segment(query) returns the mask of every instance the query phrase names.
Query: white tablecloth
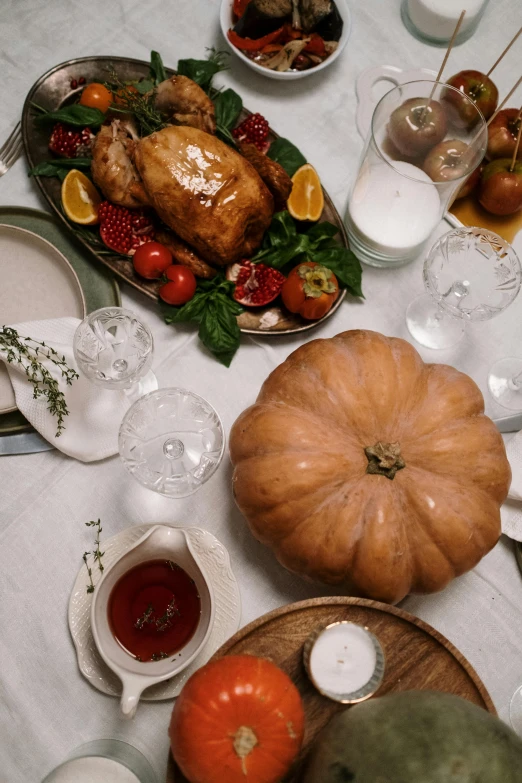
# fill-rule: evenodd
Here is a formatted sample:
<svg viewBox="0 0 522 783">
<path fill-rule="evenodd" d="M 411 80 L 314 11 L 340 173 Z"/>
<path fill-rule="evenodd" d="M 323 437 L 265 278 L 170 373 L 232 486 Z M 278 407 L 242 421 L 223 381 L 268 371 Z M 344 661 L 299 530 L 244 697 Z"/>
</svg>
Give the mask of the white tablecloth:
<svg viewBox="0 0 522 783">
<path fill-rule="evenodd" d="M 226 458 L 216 475 L 191 499 L 169 501 L 139 486 L 124 469 L 118 457 L 87 466 L 55 452 L 0 458 L 0 780 L 4 783 L 37 782 L 78 744 L 105 735 L 126 739 L 147 753 L 163 782 L 168 749 L 167 728 L 172 702 L 142 704 L 133 723 L 121 720 L 117 700 L 99 693 L 80 676 L 67 624 L 67 602 L 83 551 L 92 547 L 92 530 L 83 523 L 100 516 L 107 537 L 127 527 L 146 522 L 171 522 L 208 528 L 228 547 L 242 592 L 243 624 L 280 605 L 325 593 L 282 570 L 269 551 L 254 541 L 233 502 L 230 487 L 231 467 Z M 206 47 L 224 47 L 218 24 L 219 0 L 121 0 L 111 3 L 104 0 L 4 0 L 0 3 L 1 87 L 0 142 L 19 118 L 25 94 L 41 73 L 67 58 L 109 54 L 147 59 L 152 48 L 161 52 L 167 65 L 174 66 L 180 57 L 204 57 Z M 235 87 L 251 110 L 261 112 L 281 134 L 292 139 L 315 166 L 341 213 L 362 147 L 355 125 L 354 79 L 363 68 L 380 64 L 438 69 L 443 53 L 412 38 L 401 24 L 398 0 L 351 0 L 353 32 L 345 53 L 332 67 L 303 81 L 286 84 L 260 77 L 232 58 L 230 71 L 218 76 L 215 83 Z M 522 681 L 522 584 L 510 541 L 503 539 L 473 572 L 457 580 L 439 595 L 407 598 L 402 605 L 436 627 L 465 654 L 485 682 L 501 716 L 507 719 L 510 695 Z M 154 368 L 161 386 L 184 386 L 207 398 L 220 411 L 227 433 L 236 416 L 254 399 L 265 376 L 304 340 L 298 336 L 274 340 L 245 338 L 229 370 L 220 365 L 199 347 L 193 328 L 165 326 L 153 302 L 123 286 L 123 304 L 137 312 L 152 327 L 156 345 Z M 407 338 L 403 314 L 409 301 L 422 291 L 422 258 L 410 265 L 390 272 L 365 268 L 363 282 L 366 302 L 342 306 L 334 318 L 308 337 L 325 337 L 350 328 L 368 328 Z M 469 373 L 484 391 L 489 415 L 506 414 L 488 396 L 486 380 L 489 365 L 500 356 L 521 355 L 522 296 L 508 311 L 492 321 L 472 327 L 462 344 L 445 353 L 420 349 L 425 360 L 448 362 Z M 519 0 L 493 0 L 476 36 L 452 52 L 447 77 L 462 68 L 488 68 L 522 21 Z M 22 159 L 0 180 L 0 203 L 45 208 Z M 521 40 L 517 52 L 500 65 L 494 76 L 502 96 L 519 76 Z M 509 105 L 522 103 L 522 89 Z"/>
</svg>

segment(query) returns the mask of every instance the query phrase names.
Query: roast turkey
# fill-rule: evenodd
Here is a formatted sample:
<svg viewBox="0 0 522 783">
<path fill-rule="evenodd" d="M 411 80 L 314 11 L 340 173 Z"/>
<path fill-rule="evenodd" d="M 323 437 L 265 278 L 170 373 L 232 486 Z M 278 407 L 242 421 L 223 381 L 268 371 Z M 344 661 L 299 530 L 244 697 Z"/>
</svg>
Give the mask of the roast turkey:
<svg viewBox="0 0 522 783">
<path fill-rule="evenodd" d="M 265 230 L 269 227 L 274 209 L 272 195 L 251 164 L 238 153 L 215 137 L 193 127 L 170 126 L 139 140 L 134 151 L 135 164 L 152 205 L 164 223 L 191 246 L 212 265 L 225 265 L 245 257 L 250 257 L 260 244 Z"/>
</svg>

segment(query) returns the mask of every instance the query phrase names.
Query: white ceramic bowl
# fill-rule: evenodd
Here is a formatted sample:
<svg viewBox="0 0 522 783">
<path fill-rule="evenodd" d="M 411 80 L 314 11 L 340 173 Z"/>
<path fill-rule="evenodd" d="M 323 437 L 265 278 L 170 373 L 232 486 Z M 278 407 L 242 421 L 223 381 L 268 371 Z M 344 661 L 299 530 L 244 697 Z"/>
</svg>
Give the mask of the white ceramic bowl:
<svg viewBox="0 0 522 783">
<path fill-rule="evenodd" d="M 303 78 L 317 73 L 331 65 L 341 54 L 347 44 L 351 31 L 351 14 L 346 0 L 335 0 L 336 5 L 343 22 L 343 31 L 337 49 L 327 58 L 322 63 L 304 71 L 290 71 L 284 72 L 276 71 L 263 67 L 247 57 L 244 53 L 229 42 L 227 33 L 234 23 L 232 10 L 233 6 L 233 0 L 222 0 L 220 11 L 220 24 L 223 35 L 233 53 L 253 70 L 266 77 L 278 80 L 294 80 Z"/>
<path fill-rule="evenodd" d="M 108 666 L 122 681 L 121 709 L 124 716 L 130 718 L 134 717 L 141 694 L 145 688 L 170 678 L 188 666 L 204 647 L 213 625 L 215 608 L 211 583 L 184 529 L 157 525 L 149 530 L 106 571 L 96 587 L 91 608 L 91 624 L 93 636 L 100 655 Z M 125 652 L 115 639 L 109 625 L 108 606 L 111 591 L 121 576 L 136 565 L 145 561 L 163 558 L 173 560 L 194 580 L 201 600 L 201 618 L 193 637 L 177 654 L 156 662 L 140 662 Z"/>
</svg>

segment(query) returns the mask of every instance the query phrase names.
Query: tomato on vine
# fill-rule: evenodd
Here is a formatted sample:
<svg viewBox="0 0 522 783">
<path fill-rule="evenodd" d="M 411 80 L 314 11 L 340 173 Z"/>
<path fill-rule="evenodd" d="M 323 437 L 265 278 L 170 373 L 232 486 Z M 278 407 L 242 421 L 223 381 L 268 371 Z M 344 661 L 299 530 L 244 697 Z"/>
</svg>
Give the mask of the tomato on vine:
<svg viewBox="0 0 522 783">
<path fill-rule="evenodd" d="M 79 104 L 85 106 L 98 109 L 104 113 L 106 113 L 113 101 L 112 93 L 102 84 L 93 82 L 85 87 L 80 98 Z"/>
<path fill-rule="evenodd" d="M 173 261 L 171 252 L 166 246 L 158 242 L 152 241 L 141 245 L 137 248 L 133 258 L 133 265 L 137 274 L 146 279 L 158 279 L 165 273 L 172 264 Z"/>
<path fill-rule="evenodd" d="M 171 305 L 177 306 L 187 303 L 194 295 L 196 290 L 197 282 L 192 270 L 185 266 L 181 265 L 172 265 L 166 270 L 165 274 L 169 282 L 165 283 L 159 290 L 159 295 L 162 300 Z"/>
</svg>

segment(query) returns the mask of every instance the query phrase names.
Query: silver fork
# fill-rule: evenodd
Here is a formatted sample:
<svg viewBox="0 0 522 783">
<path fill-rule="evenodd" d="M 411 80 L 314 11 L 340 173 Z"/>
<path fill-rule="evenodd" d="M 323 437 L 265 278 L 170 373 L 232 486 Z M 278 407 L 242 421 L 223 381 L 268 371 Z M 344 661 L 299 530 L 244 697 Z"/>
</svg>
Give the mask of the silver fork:
<svg viewBox="0 0 522 783">
<path fill-rule="evenodd" d="M 7 172 L 19 157 L 22 151 L 21 123 L 19 121 L 5 142 L 0 148 L 0 177 L 7 173 Z"/>
</svg>

